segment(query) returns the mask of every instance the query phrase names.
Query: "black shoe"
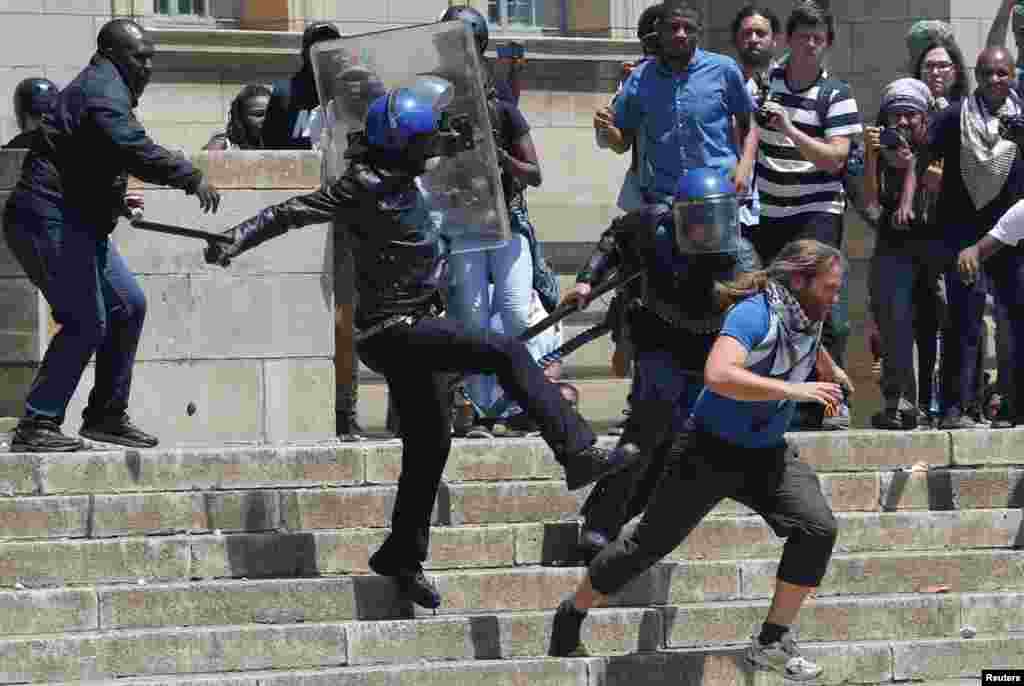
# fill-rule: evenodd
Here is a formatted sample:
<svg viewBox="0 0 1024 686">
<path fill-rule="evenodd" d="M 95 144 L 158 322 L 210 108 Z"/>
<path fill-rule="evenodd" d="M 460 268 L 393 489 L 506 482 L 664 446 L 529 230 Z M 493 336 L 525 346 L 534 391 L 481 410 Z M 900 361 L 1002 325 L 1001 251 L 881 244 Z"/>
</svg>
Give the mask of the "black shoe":
<svg viewBox="0 0 1024 686">
<path fill-rule="evenodd" d="M 913 426 L 907 426 L 907 416 L 900 410 L 896 408 L 891 408 L 878 413 L 872 416 L 871 422 L 873 427 L 877 429 L 888 430 L 906 430 L 916 428 L 916 418 L 913 419 Z"/>
<path fill-rule="evenodd" d="M 528 415 L 524 411 L 511 416 L 504 422 L 511 432 L 516 432 L 522 435 L 539 435 L 540 431 L 539 425 Z"/>
<path fill-rule="evenodd" d="M 962 413 L 961 409 L 957 407 L 953 407 L 945 412 L 939 424 L 939 428 L 945 430 L 968 429 L 978 428 L 978 423 L 973 420 L 969 415 Z"/>
<path fill-rule="evenodd" d="M 593 445 L 575 454 L 566 457 L 563 461 L 566 474 L 566 482 L 568 490 L 576 490 L 607 475 L 615 473 L 629 466 L 641 457 L 640 449 L 632 443 L 627 443 L 610 450 Z"/>
<path fill-rule="evenodd" d="M 11 436 L 10 452 L 71 452 L 80 450 L 84 448 L 84 443 L 81 439 L 68 436 L 62 433 L 58 420 L 44 417 L 26 417 L 19 421 Z"/>
<path fill-rule="evenodd" d="M 381 562 L 376 553 L 369 559 L 369 566 L 371 570 L 380 575 L 390 577 L 395 581 L 403 598 L 422 607 L 429 609 L 437 609 L 441 604 L 441 595 L 437 588 L 430 580 L 426 578 L 421 568 L 410 568 L 390 567 Z"/>
<path fill-rule="evenodd" d="M 132 424 L 127 414 L 122 413 L 118 415 L 109 416 L 97 421 L 86 421 L 79 432 L 80 436 L 93 440 L 108 443 L 137 448 L 153 448 L 160 442 L 156 437 L 146 433 Z"/>
<path fill-rule="evenodd" d="M 340 412 L 336 414 L 336 436 L 343 442 L 354 442 L 362 440 L 365 436 L 365 432 L 355 415 L 348 412 Z"/>
<path fill-rule="evenodd" d="M 595 529 L 588 529 L 584 523 L 584 527 L 581 531 L 578 547 L 580 555 L 584 563 L 589 566 L 592 561 L 610 542 L 609 537 L 602 531 Z"/>
<path fill-rule="evenodd" d="M 580 612 L 573 606 L 571 597 L 562 601 L 555 613 L 549 648 L 549 655 L 555 657 L 588 657 L 588 652 L 581 639 L 580 635 L 582 622 L 586 617 L 587 612 Z"/>
<path fill-rule="evenodd" d="M 992 429 L 1002 429 L 1013 428 L 1016 424 L 1016 420 L 1015 413 L 1013 412 L 1007 399 L 1002 399 L 1000 403 L 998 411 L 992 419 L 991 426 Z"/>
</svg>

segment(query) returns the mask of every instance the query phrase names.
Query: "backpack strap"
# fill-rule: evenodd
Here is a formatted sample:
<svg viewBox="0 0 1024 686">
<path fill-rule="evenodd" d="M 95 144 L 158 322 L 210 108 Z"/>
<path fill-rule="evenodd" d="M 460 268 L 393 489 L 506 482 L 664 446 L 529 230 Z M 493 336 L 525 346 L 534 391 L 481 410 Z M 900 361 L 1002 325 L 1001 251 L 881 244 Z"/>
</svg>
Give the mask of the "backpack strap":
<svg viewBox="0 0 1024 686">
<path fill-rule="evenodd" d="M 819 87 L 816 103 L 816 108 L 823 131 L 824 136 L 825 124 L 830 106 L 836 94 L 843 87 L 847 85 L 843 82 L 829 77 L 823 80 Z"/>
</svg>

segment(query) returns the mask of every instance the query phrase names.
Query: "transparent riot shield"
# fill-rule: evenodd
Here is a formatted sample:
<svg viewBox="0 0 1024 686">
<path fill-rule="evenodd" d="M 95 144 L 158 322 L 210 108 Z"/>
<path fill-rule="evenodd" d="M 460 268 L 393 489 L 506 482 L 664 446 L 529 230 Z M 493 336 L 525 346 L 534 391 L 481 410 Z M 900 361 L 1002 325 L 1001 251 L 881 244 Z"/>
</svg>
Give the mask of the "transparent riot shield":
<svg viewBox="0 0 1024 686">
<path fill-rule="evenodd" d="M 485 92 L 485 73 L 470 28 L 461 20 L 350 36 L 314 44 L 311 54 L 319 97 L 325 113 L 325 132 L 329 131 L 329 142 L 321 147 L 325 156 L 325 169 L 343 170 L 349 133 L 364 129 L 367 110 L 375 98 L 394 88 L 412 85 L 420 76 L 435 75 L 450 81 L 455 87 L 454 100 L 446 111 L 450 117 L 461 117 L 472 126 L 474 146 L 451 157 L 444 157 L 419 179 L 430 209 L 441 219 L 444 233 L 455 240 L 457 251 L 498 247 L 510 238 L 509 219 L 501 181 L 495 138 Z"/>
</svg>

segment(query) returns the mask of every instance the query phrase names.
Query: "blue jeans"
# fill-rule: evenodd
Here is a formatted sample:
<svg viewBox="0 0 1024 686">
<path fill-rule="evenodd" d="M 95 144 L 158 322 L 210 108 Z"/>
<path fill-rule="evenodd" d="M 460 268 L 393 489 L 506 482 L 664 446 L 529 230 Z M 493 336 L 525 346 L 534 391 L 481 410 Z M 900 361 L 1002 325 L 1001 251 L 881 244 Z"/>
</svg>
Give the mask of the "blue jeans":
<svg viewBox="0 0 1024 686">
<path fill-rule="evenodd" d="M 69 402 L 92 355 L 96 356 L 95 382 L 83 415 L 87 423 L 124 412 L 128 404 L 133 366 L 146 312 L 146 300 L 134 277 L 109 238 L 98 238 L 92 227 L 70 212 L 25 193 L 16 193 L 9 201 L 4 213 L 4 231 L 8 246 L 32 282 L 42 291 L 60 328 L 50 342 L 26 400 L 26 413 L 52 418 L 62 423 Z"/>
<path fill-rule="evenodd" d="M 529 308 L 533 287 L 533 265 L 528 239 L 520 233 L 513 233 L 511 240 L 501 248 L 457 253 L 450 258 L 448 316 L 466 325 L 470 331 L 482 332 L 489 329 L 492 316 L 500 317 L 503 334 L 515 338 L 528 327 Z M 480 415 L 486 415 L 501 395 L 496 378 L 492 375 L 475 375 L 466 380 L 467 393 Z M 527 347 L 535 360 L 540 356 L 535 338 Z M 454 250 L 466 249 L 466 239 L 458 239 L 453 246 Z"/>
</svg>

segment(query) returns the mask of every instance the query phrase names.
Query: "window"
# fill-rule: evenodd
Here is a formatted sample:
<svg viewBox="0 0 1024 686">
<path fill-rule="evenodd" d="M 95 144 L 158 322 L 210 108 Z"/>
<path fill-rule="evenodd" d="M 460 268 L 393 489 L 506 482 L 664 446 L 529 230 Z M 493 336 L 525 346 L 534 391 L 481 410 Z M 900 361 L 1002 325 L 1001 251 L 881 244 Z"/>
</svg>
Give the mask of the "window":
<svg viewBox="0 0 1024 686">
<path fill-rule="evenodd" d="M 204 17 L 208 15 L 210 9 L 208 0 L 154 0 L 154 13 L 159 15 L 168 16 L 195 16 Z"/>
<path fill-rule="evenodd" d="M 560 30 L 562 19 L 562 8 L 565 0 L 488 0 L 488 21 L 496 31 L 532 31 L 546 29 Z"/>
</svg>

